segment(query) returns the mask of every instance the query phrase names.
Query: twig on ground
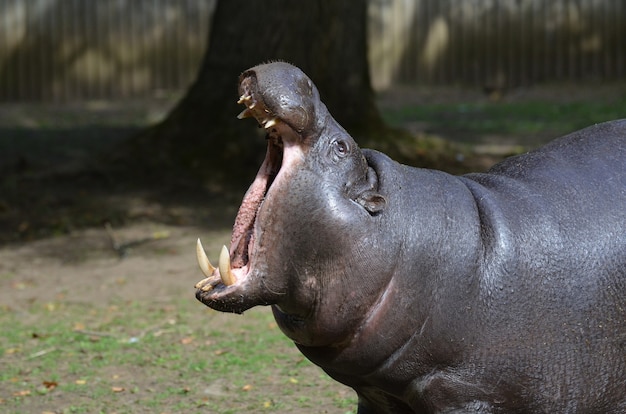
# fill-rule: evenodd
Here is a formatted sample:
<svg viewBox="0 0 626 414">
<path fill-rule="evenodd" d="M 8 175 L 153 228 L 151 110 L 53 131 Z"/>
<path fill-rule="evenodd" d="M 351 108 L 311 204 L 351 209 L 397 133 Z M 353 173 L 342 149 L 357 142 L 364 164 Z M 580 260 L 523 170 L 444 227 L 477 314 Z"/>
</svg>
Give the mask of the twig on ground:
<svg viewBox="0 0 626 414">
<path fill-rule="evenodd" d="M 116 335 L 108 333 L 84 330 L 74 330 L 74 332 L 80 334 L 88 336 L 107 337 L 116 337 Z"/>
<path fill-rule="evenodd" d="M 48 354 L 54 352 L 58 350 L 59 349 L 55 347 L 53 348 L 45 349 L 34 353 L 28 356 L 26 359 L 31 360 L 29 359 L 34 359 Z"/>
</svg>

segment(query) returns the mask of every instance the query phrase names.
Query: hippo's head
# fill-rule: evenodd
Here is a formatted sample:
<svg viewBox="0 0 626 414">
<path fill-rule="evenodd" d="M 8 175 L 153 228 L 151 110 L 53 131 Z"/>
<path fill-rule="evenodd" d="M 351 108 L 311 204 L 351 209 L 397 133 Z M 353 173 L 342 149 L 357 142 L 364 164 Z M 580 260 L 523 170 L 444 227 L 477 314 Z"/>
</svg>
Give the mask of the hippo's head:
<svg viewBox="0 0 626 414">
<path fill-rule="evenodd" d="M 245 195 L 235 221 L 229 250 L 224 248 L 220 257 L 218 269 L 211 267 L 200 244 L 198 250 L 199 262 L 207 278 L 197 284 L 197 299 L 215 310 L 240 313 L 256 305 L 272 305 L 275 316 L 282 330 L 296 342 L 305 345 L 325 345 L 341 342 L 347 334 L 345 325 L 356 327 L 385 282 L 383 261 L 369 260 L 381 240 L 375 240 L 377 222 L 385 207 L 385 198 L 380 194 L 378 177 L 353 139 L 331 116 L 319 97 L 318 89 L 300 69 L 286 63 L 277 62 L 257 66 L 245 71 L 239 78 L 239 102 L 246 106 L 239 118 L 254 117 L 265 130 L 268 144 L 266 157 L 254 181 Z"/>
</svg>

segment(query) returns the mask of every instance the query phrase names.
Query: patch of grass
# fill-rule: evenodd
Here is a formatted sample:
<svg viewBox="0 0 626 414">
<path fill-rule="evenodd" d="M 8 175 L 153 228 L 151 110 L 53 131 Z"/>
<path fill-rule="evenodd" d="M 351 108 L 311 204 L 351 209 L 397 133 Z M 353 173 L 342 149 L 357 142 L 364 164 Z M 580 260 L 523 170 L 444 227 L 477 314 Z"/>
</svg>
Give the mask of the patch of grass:
<svg viewBox="0 0 626 414">
<path fill-rule="evenodd" d="M 383 111 L 383 116 L 389 124 L 399 126 L 411 122 L 424 122 L 429 132 L 460 135 L 461 137 L 491 134 L 508 135 L 531 135 L 539 133 L 549 133 L 555 137 L 597 123 L 626 117 L 626 98 L 613 102 L 580 102 L 554 103 L 537 101 L 527 102 L 479 102 L 413 105 L 395 108 L 388 108 Z"/>
<path fill-rule="evenodd" d="M 191 299 L 176 303 L 123 302 L 95 309 L 79 303 L 36 303 L 25 309 L 9 310 L 0 314 L 0 365 L 0 411 L 8 413 L 36 412 L 79 413 L 203 412 L 230 413 L 245 412 L 318 412 L 320 399 L 327 400 L 331 410 L 357 404 L 353 394 L 330 379 L 301 356 L 290 341 L 279 331 L 268 309 L 248 312 L 243 318 L 207 310 Z M 233 327 L 227 322 L 231 319 L 237 322 Z"/>
</svg>

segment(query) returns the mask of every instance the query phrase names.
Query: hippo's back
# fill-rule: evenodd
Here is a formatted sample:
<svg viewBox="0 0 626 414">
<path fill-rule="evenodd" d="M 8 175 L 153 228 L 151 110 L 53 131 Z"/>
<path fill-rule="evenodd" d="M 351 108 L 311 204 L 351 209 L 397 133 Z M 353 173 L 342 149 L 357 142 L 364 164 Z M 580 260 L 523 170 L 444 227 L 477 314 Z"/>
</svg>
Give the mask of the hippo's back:
<svg viewBox="0 0 626 414">
<path fill-rule="evenodd" d="M 514 247 L 535 252 L 533 246 L 555 253 L 569 247 L 571 252 L 588 253 L 596 251 L 604 261 L 613 260 L 622 265 L 619 273 L 626 278 L 626 119 L 595 125 L 558 139 L 537 150 L 505 160 L 491 168 L 487 173 L 465 175 L 462 179 L 474 195 L 486 236 L 492 235 L 493 239 L 486 242 L 500 242 L 501 248 Z"/>
<path fill-rule="evenodd" d="M 466 177 L 489 186 L 490 181 L 497 185 L 493 178 L 503 177 L 534 185 L 534 190 L 540 192 L 545 196 L 549 196 L 552 189 L 579 184 L 585 190 L 581 196 L 594 190 L 587 187 L 590 183 L 597 183 L 596 190 L 616 190 L 615 197 L 622 200 L 626 197 L 626 119 L 598 124 L 575 132 L 555 140 L 540 148 L 525 154 L 509 158 L 491 168 L 486 174 L 470 174 Z"/>
<path fill-rule="evenodd" d="M 511 387 L 525 389 L 538 410 L 550 407 L 558 411 L 577 412 L 609 412 L 626 409 L 626 119 L 595 125 L 556 140 L 537 150 L 508 159 L 482 174 L 471 174 L 461 178 L 473 194 L 480 219 L 482 249 L 481 290 L 488 312 L 484 315 L 485 345 L 489 354 L 503 365 L 495 362 L 493 375 L 513 360 L 517 373 Z M 560 393 L 556 401 L 549 400 Z"/>
</svg>

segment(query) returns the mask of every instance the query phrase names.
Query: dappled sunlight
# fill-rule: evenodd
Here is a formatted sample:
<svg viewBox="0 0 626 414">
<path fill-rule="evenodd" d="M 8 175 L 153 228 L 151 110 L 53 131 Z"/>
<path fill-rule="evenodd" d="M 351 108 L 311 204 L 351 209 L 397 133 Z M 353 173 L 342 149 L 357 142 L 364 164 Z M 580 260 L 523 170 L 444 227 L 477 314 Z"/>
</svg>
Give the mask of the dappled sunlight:
<svg viewBox="0 0 626 414">
<path fill-rule="evenodd" d="M 424 45 L 421 52 L 422 62 L 428 71 L 433 71 L 436 67 L 442 57 L 446 52 L 450 41 L 449 34 L 449 25 L 443 17 L 438 17 L 434 19 L 429 28 Z"/>
</svg>

